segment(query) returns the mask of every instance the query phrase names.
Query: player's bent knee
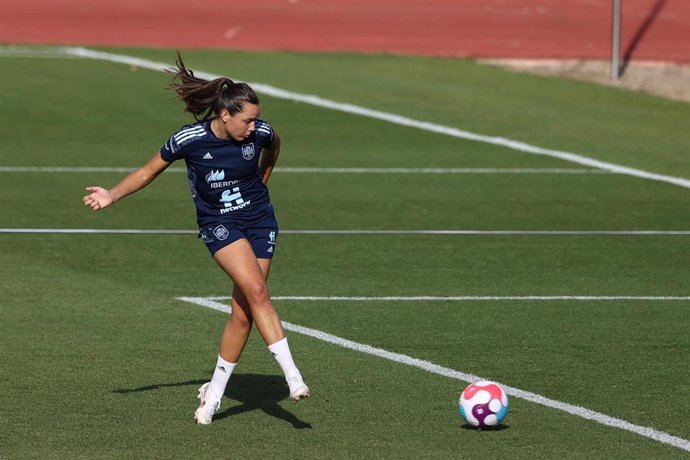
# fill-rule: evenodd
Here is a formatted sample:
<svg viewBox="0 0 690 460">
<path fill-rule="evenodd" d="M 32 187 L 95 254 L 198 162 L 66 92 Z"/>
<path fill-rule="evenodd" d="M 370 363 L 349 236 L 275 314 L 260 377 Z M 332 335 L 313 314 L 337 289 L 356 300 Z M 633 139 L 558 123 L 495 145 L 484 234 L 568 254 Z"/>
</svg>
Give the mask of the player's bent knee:
<svg viewBox="0 0 690 460">
<path fill-rule="evenodd" d="M 245 288 L 243 292 L 248 301 L 252 307 L 265 304 L 270 302 L 269 293 L 267 285 L 263 282 L 256 282 L 258 283 L 253 283 Z"/>
</svg>

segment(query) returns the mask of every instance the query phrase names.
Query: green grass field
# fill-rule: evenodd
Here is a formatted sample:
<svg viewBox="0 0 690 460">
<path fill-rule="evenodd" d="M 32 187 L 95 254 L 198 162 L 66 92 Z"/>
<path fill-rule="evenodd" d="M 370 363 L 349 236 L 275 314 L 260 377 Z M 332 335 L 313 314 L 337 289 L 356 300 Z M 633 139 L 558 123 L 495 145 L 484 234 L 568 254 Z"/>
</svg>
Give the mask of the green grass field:
<svg viewBox="0 0 690 460">
<path fill-rule="evenodd" d="M 124 172 L 21 169 L 64 167 L 134 168 L 144 163 L 178 127 L 191 119 L 165 87 L 170 77 L 161 72 L 101 60 L 33 57 L 0 52 L 2 79 L 0 91 L 0 229 L 122 229 L 190 231 L 167 234 L 0 233 L 0 458 L 574 458 L 688 458 L 690 449 L 690 359 L 690 233 L 625 234 L 634 231 L 689 231 L 690 191 L 683 186 L 590 168 L 563 160 L 422 130 L 261 94 L 264 116 L 282 136 L 284 148 L 269 187 L 282 229 L 270 281 L 273 296 L 338 296 L 335 300 L 275 300 L 283 321 L 485 379 L 663 434 L 662 441 L 514 395 L 503 429 L 483 432 L 463 426 L 456 402 L 467 382 L 292 331 L 287 332 L 296 359 L 314 395 L 297 406 L 289 401 L 281 372 L 254 331 L 212 426 L 194 425 L 197 388 L 210 377 L 226 315 L 177 298 L 229 296 L 231 285 L 194 234 L 194 210 L 182 164 L 176 164 L 145 190 L 98 214 L 81 204 L 85 185 L 113 186 Z M 502 137 L 660 175 L 690 179 L 690 104 L 585 83 L 512 73 L 462 60 L 388 56 L 190 51 L 182 51 L 188 67 L 485 135 Z M 172 64 L 173 50 L 124 49 L 107 51 Z M 286 168 L 409 168 L 409 172 L 294 172 Z M 477 230 L 477 234 L 409 233 L 428 230 Z M 486 231 L 549 231 L 541 234 L 491 234 Z M 451 172 L 449 168 L 483 168 L 484 172 Z M 448 169 L 440 173 L 423 173 L 420 168 Z M 541 172 L 498 172 L 507 168 Z M 620 232 L 567 234 L 562 231 Z M 409 299 L 375 300 L 389 295 Z"/>
</svg>

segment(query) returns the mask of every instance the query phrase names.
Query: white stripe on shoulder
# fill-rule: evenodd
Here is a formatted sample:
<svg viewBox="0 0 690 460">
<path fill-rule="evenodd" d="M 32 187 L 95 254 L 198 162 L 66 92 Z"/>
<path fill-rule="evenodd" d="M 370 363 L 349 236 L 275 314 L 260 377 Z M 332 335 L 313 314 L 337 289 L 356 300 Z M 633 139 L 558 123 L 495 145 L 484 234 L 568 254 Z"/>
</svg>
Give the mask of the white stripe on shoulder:
<svg viewBox="0 0 690 460">
<path fill-rule="evenodd" d="M 187 142 L 194 138 L 199 138 L 204 136 L 206 135 L 205 131 L 200 133 L 190 133 L 184 136 L 177 138 L 176 141 L 178 144 L 182 144 Z"/>
<path fill-rule="evenodd" d="M 172 137 L 179 143 L 181 139 L 194 134 L 199 134 L 203 135 L 205 132 L 204 128 L 201 126 L 195 126 L 197 127 L 188 128 L 181 130 Z"/>
</svg>

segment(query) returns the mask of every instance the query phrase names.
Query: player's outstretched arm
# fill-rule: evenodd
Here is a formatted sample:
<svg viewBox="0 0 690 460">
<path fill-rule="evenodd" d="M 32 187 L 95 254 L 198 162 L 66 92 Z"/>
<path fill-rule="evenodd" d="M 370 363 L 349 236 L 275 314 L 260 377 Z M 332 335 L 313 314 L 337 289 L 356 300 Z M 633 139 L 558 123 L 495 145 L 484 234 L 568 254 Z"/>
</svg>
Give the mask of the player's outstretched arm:
<svg viewBox="0 0 690 460">
<path fill-rule="evenodd" d="M 90 193 L 83 197 L 83 201 L 86 206 L 90 206 L 93 210 L 97 211 L 109 206 L 120 199 L 125 197 L 140 190 L 149 184 L 171 164 L 162 159 L 160 153 L 157 153 L 143 166 L 122 179 L 119 183 L 109 190 L 98 186 L 90 186 L 85 188 Z"/>
</svg>

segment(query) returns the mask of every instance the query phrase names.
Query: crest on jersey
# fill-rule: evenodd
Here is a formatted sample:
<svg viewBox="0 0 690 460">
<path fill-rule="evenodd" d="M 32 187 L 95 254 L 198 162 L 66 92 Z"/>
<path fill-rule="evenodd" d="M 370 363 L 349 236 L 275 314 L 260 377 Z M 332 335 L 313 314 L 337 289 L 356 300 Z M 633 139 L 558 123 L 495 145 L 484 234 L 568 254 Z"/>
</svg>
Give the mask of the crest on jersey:
<svg viewBox="0 0 690 460">
<path fill-rule="evenodd" d="M 246 144 L 242 145 L 242 154 L 244 159 L 246 160 L 250 160 L 254 157 L 255 153 L 254 144 L 252 143 L 248 143 L 250 144 Z"/>
</svg>

